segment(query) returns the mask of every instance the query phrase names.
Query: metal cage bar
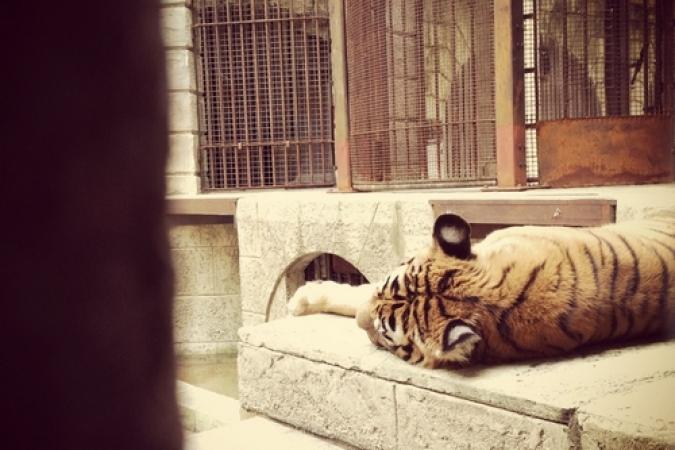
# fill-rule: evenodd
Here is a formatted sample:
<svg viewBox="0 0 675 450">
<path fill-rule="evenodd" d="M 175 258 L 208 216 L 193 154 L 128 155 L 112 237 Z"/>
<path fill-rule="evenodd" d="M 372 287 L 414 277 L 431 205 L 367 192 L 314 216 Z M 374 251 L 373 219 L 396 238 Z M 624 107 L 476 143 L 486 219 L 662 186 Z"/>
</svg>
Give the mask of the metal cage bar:
<svg viewBox="0 0 675 450">
<path fill-rule="evenodd" d="M 555 186 L 639 183 L 671 180 L 672 176 L 671 165 L 672 98 L 664 87 L 672 86 L 672 23 L 662 17 L 672 18 L 672 2 L 657 0 L 526 0 L 534 3 L 536 62 L 536 105 L 538 168 L 542 182 Z M 662 69 L 671 63 L 670 71 Z M 536 172 L 531 165 L 527 172 Z"/>
<path fill-rule="evenodd" d="M 352 182 L 356 188 L 483 184 L 494 182 L 496 174 L 494 50 L 493 33 L 493 0 L 345 0 L 345 26 L 349 98 L 349 120 Z"/>
<path fill-rule="evenodd" d="M 200 119 L 202 131 L 200 143 L 202 186 L 204 191 L 235 189 L 315 186 L 329 186 L 335 183 L 333 155 L 331 74 L 328 0 L 307 1 L 303 0 L 196 0 L 194 4 L 195 18 L 194 32 L 199 60 Z"/>
</svg>

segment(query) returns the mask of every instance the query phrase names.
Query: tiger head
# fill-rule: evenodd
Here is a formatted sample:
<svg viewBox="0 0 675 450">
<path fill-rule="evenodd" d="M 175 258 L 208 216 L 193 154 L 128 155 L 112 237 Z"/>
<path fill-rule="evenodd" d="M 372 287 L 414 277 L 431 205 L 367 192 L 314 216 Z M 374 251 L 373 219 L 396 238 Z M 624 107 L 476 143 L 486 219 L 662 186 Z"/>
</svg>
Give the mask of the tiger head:
<svg viewBox="0 0 675 450">
<path fill-rule="evenodd" d="M 431 246 L 390 273 L 378 287 L 369 303 L 357 313 L 357 323 L 365 330 L 373 343 L 388 350 L 410 363 L 433 367 L 448 365 L 462 365 L 479 359 L 483 342 L 481 334 L 479 312 L 477 308 L 478 299 L 463 288 L 463 281 L 472 275 L 475 256 L 471 253 L 470 227 L 465 220 L 455 214 L 447 214 L 439 217 L 435 222 Z"/>
</svg>

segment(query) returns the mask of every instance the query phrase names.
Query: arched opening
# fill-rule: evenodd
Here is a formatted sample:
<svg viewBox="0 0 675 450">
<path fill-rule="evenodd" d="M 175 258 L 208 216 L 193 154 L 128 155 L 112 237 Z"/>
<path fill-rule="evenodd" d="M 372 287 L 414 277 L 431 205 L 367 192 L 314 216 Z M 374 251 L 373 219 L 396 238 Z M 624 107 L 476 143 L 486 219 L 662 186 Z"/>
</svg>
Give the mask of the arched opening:
<svg viewBox="0 0 675 450">
<path fill-rule="evenodd" d="M 286 303 L 299 287 L 309 281 L 320 280 L 332 280 L 337 282 L 358 285 L 368 283 L 368 279 L 350 262 L 336 254 L 328 253 L 309 253 L 292 262 L 281 276 L 272 294 L 267 308 L 266 321 L 279 319 L 287 316 Z"/>
<path fill-rule="evenodd" d="M 346 260 L 335 254 L 324 253 L 318 256 L 308 263 L 304 270 L 304 281 L 325 280 L 331 280 L 336 282 L 357 285 L 368 283 L 367 279 L 359 270 Z"/>
</svg>

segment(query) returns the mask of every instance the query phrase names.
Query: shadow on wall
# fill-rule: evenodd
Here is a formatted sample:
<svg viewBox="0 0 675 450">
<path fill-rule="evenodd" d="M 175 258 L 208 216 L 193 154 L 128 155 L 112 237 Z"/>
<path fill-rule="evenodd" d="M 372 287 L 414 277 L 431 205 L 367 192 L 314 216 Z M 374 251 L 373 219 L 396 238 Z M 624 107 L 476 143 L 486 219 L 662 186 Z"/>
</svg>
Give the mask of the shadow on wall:
<svg viewBox="0 0 675 450">
<path fill-rule="evenodd" d="M 307 282 L 317 280 L 328 280 L 355 285 L 361 285 L 369 282 L 367 278 L 349 261 L 336 254 L 313 252 L 301 257 L 292 262 L 280 276 L 276 284 L 267 306 L 266 315 L 266 322 L 286 317 L 286 303 L 296 290 Z"/>
</svg>

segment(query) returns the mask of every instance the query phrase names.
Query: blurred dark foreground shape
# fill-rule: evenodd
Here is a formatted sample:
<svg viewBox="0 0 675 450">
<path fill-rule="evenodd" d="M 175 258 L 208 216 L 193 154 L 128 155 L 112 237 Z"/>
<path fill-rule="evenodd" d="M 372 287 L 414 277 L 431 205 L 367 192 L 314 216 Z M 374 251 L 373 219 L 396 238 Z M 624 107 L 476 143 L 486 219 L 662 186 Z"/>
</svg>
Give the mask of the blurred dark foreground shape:
<svg viewBox="0 0 675 450">
<path fill-rule="evenodd" d="M 79 0 L 67 3 L 39 1 L 5 3 L 0 21 L 5 53 L 1 74 L 3 107 L 0 183 L 3 195 L 0 296 L 3 306 L 0 325 L 2 336 L 3 423 L 0 448 L 7 449 L 130 450 L 181 449 L 181 430 L 175 401 L 171 319 L 171 274 L 164 228 L 164 168 L 167 144 L 163 57 L 156 1 L 123 0 L 110 3 Z"/>
</svg>

